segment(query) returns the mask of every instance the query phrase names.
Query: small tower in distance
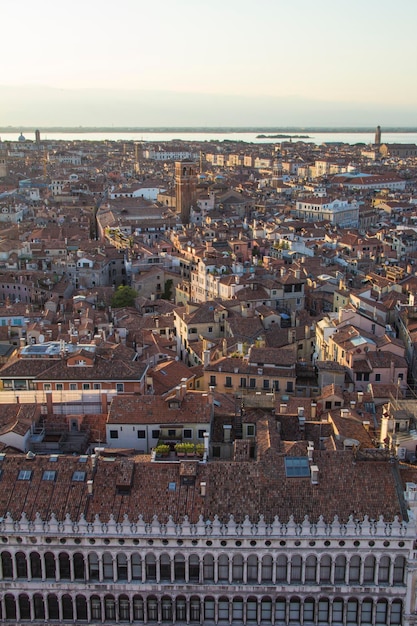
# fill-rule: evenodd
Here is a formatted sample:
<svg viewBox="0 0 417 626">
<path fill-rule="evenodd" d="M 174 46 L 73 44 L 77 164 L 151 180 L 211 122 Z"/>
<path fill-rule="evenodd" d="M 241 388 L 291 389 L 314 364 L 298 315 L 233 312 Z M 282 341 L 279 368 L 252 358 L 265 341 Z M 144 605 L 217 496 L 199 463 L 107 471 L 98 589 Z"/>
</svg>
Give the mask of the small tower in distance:
<svg viewBox="0 0 417 626">
<path fill-rule="evenodd" d="M 141 144 L 136 143 L 134 144 L 135 154 L 135 160 L 134 167 L 136 174 L 140 175 L 141 173 L 141 162 L 143 157 L 142 146 Z"/>
<path fill-rule="evenodd" d="M 381 127 L 378 125 L 376 129 L 375 136 L 375 144 L 376 146 L 380 146 L 381 144 Z"/>
<path fill-rule="evenodd" d="M 182 224 L 189 224 L 190 210 L 195 201 L 196 189 L 196 165 L 193 161 L 186 160 L 175 162 L 175 181 L 176 203 L 176 212 L 181 215 Z"/>
<path fill-rule="evenodd" d="M 39 130 L 35 130 L 35 141 L 37 146 L 40 146 L 41 141 L 40 132 Z"/>
<path fill-rule="evenodd" d="M 8 154 L 7 149 L 4 144 L 0 141 L 0 178 L 4 178 L 8 176 Z"/>
</svg>

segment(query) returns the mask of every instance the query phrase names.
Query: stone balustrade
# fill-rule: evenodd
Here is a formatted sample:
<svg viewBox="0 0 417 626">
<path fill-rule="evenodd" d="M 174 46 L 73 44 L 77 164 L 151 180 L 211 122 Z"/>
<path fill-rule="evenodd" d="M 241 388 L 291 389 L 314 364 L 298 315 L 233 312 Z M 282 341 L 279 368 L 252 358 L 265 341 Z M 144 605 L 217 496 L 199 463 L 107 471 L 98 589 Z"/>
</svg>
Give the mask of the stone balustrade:
<svg viewBox="0 0 417 626">
<path fill-rule="evenodd" d="M 19 519 L 13 519 L 9 512 L 0 522 L 0 532 L 5 534 L 20 533 L 62 535 L 66 536 L 77 535 L 105 536 L 182 537 L 196 538 L 201 537 L 222 538 L 226 537 L 259 538 L 357 538 L 393 538 L 414 537 L 416 533 L 415 521 L 405 522 L 396 517 L 391 521 L 386 521 L 382 515 L 376 520 L 370 520 L 366 515 L 362 521 L 355 520 L 351 514 L 347 522 L 341 523 L 336 515 L 330 523 L 325 522 L 322 515 L 317 522 L 312 522 L 306 515 L 302 523 L 297 523 L 292 515 L 285 523 L 276 516 L 272 523 L 266 523 L 262 514 L 256 522 L 251 521 L 247 515 L 242 523 L 237 523 L 231 514 L 226 524 L 215 515 L 213 520 L 204 520 L 201 515 L 196 523 L 191 523 L 186 515 L 180 523 L 176 523 L 170 515 L 166 523 L 161 523 L 155 515 L 151 521 L 145 521 L 141 514 L 137 520 L 130 520 L 126 514 L 121 522 L 117 522 L 112 514 L 107 521 L 101 520 L 97 514 L 93 522 L 88 522 L 83 515 L 77 520 L 72 520 L 69 514 L 62 520 L 58 520 L 54 514 L 46 521 L 37 513 L 34 520 L 29 520 L 24 512 Z"/>
</svg>

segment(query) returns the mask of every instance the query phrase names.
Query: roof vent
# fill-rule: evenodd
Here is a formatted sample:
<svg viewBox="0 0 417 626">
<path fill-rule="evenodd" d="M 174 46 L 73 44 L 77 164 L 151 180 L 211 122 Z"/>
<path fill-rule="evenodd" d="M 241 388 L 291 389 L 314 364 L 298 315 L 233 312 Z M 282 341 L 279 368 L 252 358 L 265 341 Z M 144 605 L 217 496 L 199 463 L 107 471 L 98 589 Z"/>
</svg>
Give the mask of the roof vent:
<svg viewBox="0 0 417 626">
<path fill-rule="evenodd" d="M 319 469 L 317 465 L 311 465 L 310 471 L 311 483 L 311 484 L 316 485 L 320 484 L 319 483 Z"/>
</svg>

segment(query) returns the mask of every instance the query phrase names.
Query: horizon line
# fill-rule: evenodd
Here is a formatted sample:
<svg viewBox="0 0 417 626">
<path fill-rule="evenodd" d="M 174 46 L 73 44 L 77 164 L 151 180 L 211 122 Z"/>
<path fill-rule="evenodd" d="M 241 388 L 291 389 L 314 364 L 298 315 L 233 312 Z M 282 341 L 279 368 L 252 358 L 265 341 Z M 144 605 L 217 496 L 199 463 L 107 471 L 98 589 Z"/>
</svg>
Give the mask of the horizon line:
<svg viewBox="0 0 417 626">
<path fill-rule="evenodd" d="M 375 132 L 377 126 L 286 126 L 182 126 L 178 125 L 168 126 L 169 125 L 159 126 L 154 125 L 148 126 L 85 126 L 81 125 L 75 126 L 40 126 L 24 124 L 16 125 L 0 126 L 0 132 L 26 132 L 30 131 L 65 132 L 71 133 L 76 132 L 90 133 L 91 132 L 106 132 L 110 133 L 123 132 L 146 132 L 150 133 L 169 132 L 181 132 L 186 133 L 200 132 L 235 133 L 248 132 L 309 132 L 356 133 Z M 417 127 L 413 126 L 387 126 L 382 128 L 380 132 L 399 133 L 404 132 L 409 133 L 413 133 L 417 132 Z"/>
</svg>

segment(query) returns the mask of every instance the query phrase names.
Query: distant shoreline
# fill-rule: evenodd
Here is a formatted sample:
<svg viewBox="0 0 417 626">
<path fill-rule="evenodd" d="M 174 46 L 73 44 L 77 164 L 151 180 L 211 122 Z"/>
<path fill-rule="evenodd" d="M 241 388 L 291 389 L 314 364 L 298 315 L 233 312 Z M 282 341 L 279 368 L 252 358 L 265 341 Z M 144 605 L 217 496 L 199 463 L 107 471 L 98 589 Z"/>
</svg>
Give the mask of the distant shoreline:
<svg viewBox="0 0 417 626">
<path fill-rule="evenodd" d="M 261 134 L 256 136 L 257 139 L 307 139 L 312 138 L 308 135 L 295 135 L 281 134 L 269 135 Z"/>
<path fill-rule="evenodd" d="M 60 133 L 118 133 L 122 132 L 139 133 L 162 133 L 166 132 L 191 133 L 205 133 L 228 134 L 249 132 L 258 133 L 322 133 L 374 133 L 377 127 L 318 127 L 314 126 L 304 127 L 191 127 L 168 126 L 160 127 L 135 127 L 131 126 L 109 127 L 88 127 L 80 126 L 76 127 L 60 126 L 33 126 L 23 125 L 21 126 L 4 126 L 0 127 L 0 133 L 29 132 L 34 132 L 38 130 L 43 133 L 47 132 Z M 384 127 L 381 129 L 383 133 L 413 133 L 417 132 L 417 127 Z M 296 135 L 297 138 L 306 138 L 309 136 L 303 135 Z"/>
</svg>

